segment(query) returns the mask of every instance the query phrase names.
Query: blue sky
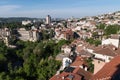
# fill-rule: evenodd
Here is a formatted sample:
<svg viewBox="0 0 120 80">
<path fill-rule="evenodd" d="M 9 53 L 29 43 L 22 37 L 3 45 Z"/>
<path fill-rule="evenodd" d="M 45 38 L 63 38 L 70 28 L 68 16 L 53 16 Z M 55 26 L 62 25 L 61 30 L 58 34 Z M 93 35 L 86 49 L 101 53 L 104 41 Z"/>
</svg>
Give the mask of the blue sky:
<svg viewBox="0 0 120 80">
<path fill-rule="evenodd" d="M 33 17 L 42 18 L 49 14 L 50 15 L 55 18 L 56 17 L 63 18 L 67 18 L 72 16 L 80 18 L 80 17 L 89 16 L 97 15 L 105 13 L 111 13 L 109 12 L 119 11 L 120 9 L 120 0 L 0 0 L 0 17 Z"/>
</svg>

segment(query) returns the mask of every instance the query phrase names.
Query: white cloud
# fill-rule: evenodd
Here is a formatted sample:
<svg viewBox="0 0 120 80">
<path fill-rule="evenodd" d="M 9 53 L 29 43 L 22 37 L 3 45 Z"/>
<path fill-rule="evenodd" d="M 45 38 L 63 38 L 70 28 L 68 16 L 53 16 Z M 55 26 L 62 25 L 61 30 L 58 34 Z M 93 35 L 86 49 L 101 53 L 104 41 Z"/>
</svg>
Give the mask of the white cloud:
<svg viewBox="0 0 120 80">
<path fill-rule="evenodd" d="M 0 12 L 3 13 L 12 11 L 21 7 L 22 6 L 16 5 L 1 5 L 0 8 Z"/>
<path fill-rule="evenodd" d="M 39 17 L 44 17 L 49 14 L 50 15 L 53 17 L 72 17 L 70 16 L 79 17 L 88 16 L 101 14 L 109 12 L 113 11 L 111 12 L 119 10 L 120 9 L 116 8 L 115 9 L 108 6 L 104 7 L 106 6 L 100 7 L 102 6 L 98 7 L 90 7 L 89 9 L 89 6 L 83 7 L 66 8 L 62 9 L 44 9 L 40 8 L 34 9 L 27 9 L 24 7 L 17 5 L 3 5 L 5 6 L 0 6 L 0 16 L 5 17 L 37 17 L 41 18 Z"/>
</svg>

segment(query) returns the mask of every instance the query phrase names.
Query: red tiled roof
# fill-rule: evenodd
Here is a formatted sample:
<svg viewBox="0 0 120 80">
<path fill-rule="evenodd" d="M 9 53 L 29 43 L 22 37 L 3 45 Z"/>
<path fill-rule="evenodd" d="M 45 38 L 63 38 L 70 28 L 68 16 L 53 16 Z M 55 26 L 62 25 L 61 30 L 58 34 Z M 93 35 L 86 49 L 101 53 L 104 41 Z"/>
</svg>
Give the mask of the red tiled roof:
<svg viewBox="0 0 120 80">
<path fill-rule="evenodd" d="M 93 76 L 92 73 L 91 73 L 87 71 L 85 71 L 85 70 L 80 68 L 78 72 L 76 73 L 82 76 L 84 76 L 84 80 L 88 80 Z"/>
<path fill-rule="evenodd" d="M 77 52 L 79 53 L 83 50 L 84 46 L 77 46 L 76 49 Z"/>
<path fill-rule="evenodd" d="M 114 75 L 118 74 L 117 75 L 120 75 L 120 56 L 117 56 L 104 66 L 98 73 L 96 73 L 92 78 L 91 80 L 103 80 L 104 79 L 104 80 L 111 80 L 111 78 L 114 76 L 114 78 L 116 77 Z M 116 80 L 116 79 L 113 79 Z M 119 76 L 120 77 L 120 76 Z M 118 80 L 118 79 L 117 79 Z M 119 80 L 120 80 L 120 79 Z"/>
<path fill-rule="evenodd" d="M 77 67 L 81 66 L 84 62 L 84 61 L 79 55 L 76 59 L 70 66 L 74 66 Z"/>
<path fill-rule="evenodd" d="M 62 73 L 58 75 L 55 75 L 49 80 L 71 80 L 69 76 L 71 75 L 73 78 L 72 80 L 81 80 L 82 76 L 81 76 L 78 74 L 77 73 L 80 68 L 76 68 L 73 73 L 63 72 Z M 65 79 L 63 79 L 63 78 L 64 78 Z"/>
<path fill-rule="evenodd" d="M 84 70 L 84 69 L 79 68 L 81 67 L 76 67 L 74 71 L 71 73 L 66 72 L 62 72 L 62 73 L 58 75 L 54 75 L 50 80 L 71 80 L 69 77 L 71 74 L 73 77 L 73 79 L 72 80 L 82 80 L 83 76 L 85 80 L 89 80 L 92 76 L 92 73 L 89 72 Z M 63 78 L 64 78 L 65 79 L 63 79 Z"/>
<path fill-rule="evenodd" d="M 119 48 L 115 51 L 117 54 L 118 55 L 120 55 L 120 48 Z"/>
</svg>

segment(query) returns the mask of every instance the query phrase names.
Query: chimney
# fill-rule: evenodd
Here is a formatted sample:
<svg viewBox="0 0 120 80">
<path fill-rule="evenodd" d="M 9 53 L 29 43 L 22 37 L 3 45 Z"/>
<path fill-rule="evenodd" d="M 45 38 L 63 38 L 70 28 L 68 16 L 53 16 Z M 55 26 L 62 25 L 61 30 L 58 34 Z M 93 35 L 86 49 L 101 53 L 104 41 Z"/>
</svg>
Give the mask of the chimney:
<svg viewBox="0 0 120 80">
<path fill-rule="evenodd" d="M 103 45 L 102 48 L 105 48 L 105 45 Z"/>
<path fill-rule="evenodd" d="M 114 51 L 118 49 L 114 47 L 113 48 Z"/>
<path fill-rule="evenodd" d="M 81 64 L 80 68 L 83 69 L 83 66 Z"/>
<path fill-rule="evenodd" d="M 87 71 L 87 67 L 85 66 L 84 70 Z"/>
<path fill-rule="evenodd" d="M 66 77 L 62 76 L 62 80 L 66 79 L 64 78 Z"/>
</svg>

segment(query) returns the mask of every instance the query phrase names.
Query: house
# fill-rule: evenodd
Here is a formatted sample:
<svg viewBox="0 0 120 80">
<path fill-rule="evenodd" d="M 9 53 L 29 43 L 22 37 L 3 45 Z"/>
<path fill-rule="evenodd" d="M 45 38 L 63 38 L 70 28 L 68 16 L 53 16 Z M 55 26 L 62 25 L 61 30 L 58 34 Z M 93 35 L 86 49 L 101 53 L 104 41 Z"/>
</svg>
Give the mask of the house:
<svg viewBox="0 0 120 80">
<path fill-rule="evenodd" d="M 57 75 L 55 75 L 51 78 L 49 79 L 52 80 L 89 80 L 92 76 L 92 74 L 90 72 L 86 71 L 85 70 L 78 67 L 74 68 L 73 67 L 69 67 L 65 69 L 61 74 Z"/>
<path fill-rule="evenodd" d="M 62 51 L 66 54 L 70 54 L 71 52 L 71 47 L 67 45 L 63 45 L 61 48 L 61 52 Z"/>
<path fill-rule="evenodd" d="M 82 30 L 82 31 L 77 34 L 81 37 L 79 38 L 86 40 L 84 39 L 88 39 L 92 37 L 92 33 L 91 32 L 87 32 Z"/>
<path fill-rule="evenodd" d="M 63 58 L 62 62 L 63 70 L 66 66 L 67 68 L 72 62 L 72 60 L 70 58 L 66 57 L 64 58 Z"/>
<path fill-rule="evenodd" d="M 98 59 L 93 59 L 92 64 L 94 64 L 94 70 L 93 74 L 95 74 L 100 70 L 101 70 L 106 63 L 106 62 L 103 61 Z"/>
<path fill-rule="evenodd" d="M 85 49 L 92 54 L 93 56 L 94 54 L 94 58 L 107 62 L 108 62 L 113 58 L 118 55 L 119 55 L 120 48 L 118 48 L 113 45 L 109 44 L 110 45 L 101 45 L 97 47 L 92 47 L 91 49 L 89 48 Z"/>
<path fill-rule="evenodd" d="M 25 20 L 27 21 L 22 21 L 22 25 L 26 25 L 31 24 L 33 23 L 29 20 Z"/>
<path fill-rule="evenodd" d="M 97 48 L 93 51 L 94 57 L 102 60 L 106 62 L 108 62 L 117 55 L 119 54 L 115 52 L 117 48 L 115 46 L 111 45 L 104 45 L 106 46 L 101 46 Z"/>
<path fill-rule="evenodd" d="M 63 30 L 59 29 L 55 29 L 55 39 L 60 40 L 62 39 L 69 40 L 73 39 L 74 35 L 74 32 L 70 29 L 68 29 L 64 28 Z"/>
<path fill-rule="evenodd" d="M 62 53 L 61 53 L 56 56 L 56 60 L 58 60 L 62 61 L 64 59 L 62 58 L 68 57 L 72 54 L 72 50 L 71 52 L 72 48 L 71 47 L 67 45 L 63 45 L 61 48 Z"/>
<path fill-rule="evenodd" d="M 112 44 L 113 45 L 118 48 L 119 46 L 119 39 L 113 39 L 109 38 L 109 39 L 102 40 L 102 45 Z"/>
<path fill-rule="evenodd" d="M 92 77 L 92 73 L 91 73 L 87 70 L 89 69 L 85 60 L 85 59 L 79 56 L 77 56 L 73 62 L 73 64 L 70 59 L 66 57 L 66 58 L 63 59 L 63 65 L 62 65 L 64 69 L 63 68 L 63 72 L 55 75 L 51 78 L 49 79 L 52 80 L 88 80 Z"/>
<path fill-rule="evenodd" d="M 63 31 L 64 37 L 65 40 L 69 40 L 73 39 L 73 31 L 70 29 L 66 29 L 68 30 Z"/>
<path fill-rule="evenodd" d="M 82 76 L 81 76 L 78 74 L 76 73 L 78 72 L 80 68 L 76 68 L 68 67 L 70 68 L 65 68 L 67 69 L 60 74 L 59 75 L 55 75 L 51 78 L 49 79 L 52 80 L 82 80 Z"/>
<path fill-rule="evenodd" d="M 25 41 L 29 41 L 30 36 L 29 35 L 29 31 L 24 28 L 21 28 L 17 30 L 19 35 L 18 38 L 21 40 Z"/>
<path fill-rule="evenodd" d="M 43 36 L 39 34 L 41 33 L 37 30 L 30 30 L 29 33 L 29 41 L 33 41 L 34 42 L 39 40 L 41 39 L 39 38 Z"/>
<path fill-rule="evenodd" d="M 21 28 L 17 30 L 18 34 L 19 34 L 18 37 L 20 40 L 27 41 L 33 41 L 34 42 L 40 40 L 42 36 L 40 33 L 40 31 L 33 27 L 32 28 L 31 30 L 26 30 L 25 28 Z"/>
<path fill-rule="evenodd" d="M 7 28 L 3 28 L 5 29 L 0 29 L 0 36 L 3 37 L 9 37 L 11 35 L 11 31 Z"/>
<path fill-rule="evenodd" d="M 93 76 L 91 79 L 92 80 L 120 80 L 120 56 L 117 56 L 113 58 L 109 63 L 105 64 L 103 68 L 94 75 Z"/>
<path fill-rule="evenodd" d="M 74 62 L 73 63 L 72 62 L 70 66 L 76 68 L 76 67 L 80 67 L 80 68 L 85 70 L 86 72 L 88 69 L 88 67 L 85 61 L 81 56 L 77 56 Z"/>
<path fill-rule="evenodd" d="M 63 59 L 63 58 L 71 56 L 69 54 L 61 53 L 56 56 L 56 60 L 62 61 Z"/>
<path fill-rule="evenodd" d="M 85 42 L 81 40 L 77 45 L 76 48 L 75 53 L 76 51 L 77 55 L 84 57 L 90 57 L 91 55 L 91 53 L 90 52 L 86 50 L 86 48 L 88 44 L 88 43 Z"/>
<path fill-rule="evenodd" d="M 88 58 L 93 56 L 91 53 L 86 50 L 82 49 L 84 50 L 82 50 L 79 52 L 79 56 L 84 57 L 88 57 Z"/>
</svg>

